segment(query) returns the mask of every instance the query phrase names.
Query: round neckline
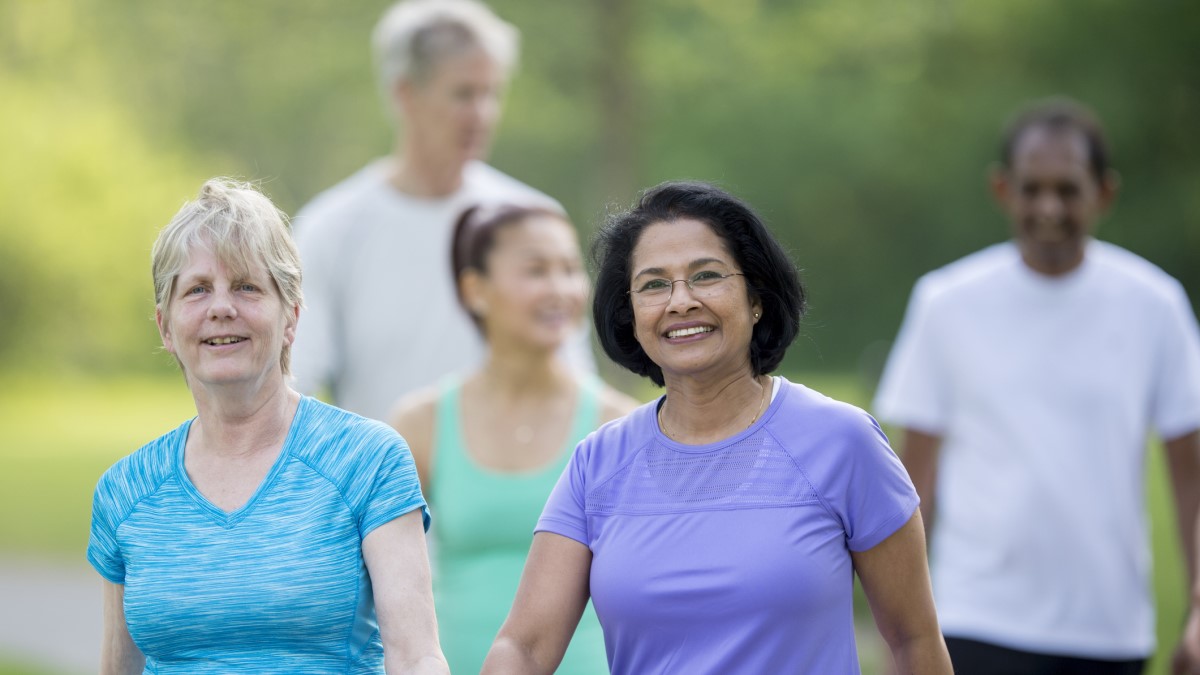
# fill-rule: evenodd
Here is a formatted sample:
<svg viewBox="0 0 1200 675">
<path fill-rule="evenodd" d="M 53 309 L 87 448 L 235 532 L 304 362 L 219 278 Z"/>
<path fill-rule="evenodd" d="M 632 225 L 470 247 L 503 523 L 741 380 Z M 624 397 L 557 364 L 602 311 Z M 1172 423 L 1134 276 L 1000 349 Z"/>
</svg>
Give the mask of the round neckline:
<svg viewBox="0 0 1200 675">
<path fill-rule="evenodd" d="M 665 434 L 658 423 L 658 412 L 666 400 L 665 392 L 650 409 L 649 422 L 652 427 L 655 438 L 661 445 L 677 451 L 692 454 L 703 454 L 717 451 L 746 439 L 756 433 L 769 422 L 788 394 L 789 389 L 787 380 L 781 376 L 770 375 L 772 390 L 778 377 L 779 389 L 778 394 L 773 394 L 770 401 L 757 420 L 745 429 L 723 439 L 702 445 L 687 444 L 674 440 Z"/>
</svg>

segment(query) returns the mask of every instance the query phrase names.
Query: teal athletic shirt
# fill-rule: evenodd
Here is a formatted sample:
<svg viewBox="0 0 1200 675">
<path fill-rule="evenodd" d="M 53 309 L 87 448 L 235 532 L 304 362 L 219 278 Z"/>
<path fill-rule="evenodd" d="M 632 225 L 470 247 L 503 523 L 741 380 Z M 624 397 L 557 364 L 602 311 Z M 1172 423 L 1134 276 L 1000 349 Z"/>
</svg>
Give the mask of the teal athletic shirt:
<svg viewBox="0 0 1200 675">
<path fill-rule="evenodd" d="M 391 428 L 306 397 L 301 400 L 279 457 L 253 496 L 240 508 L 228 514 L 209 503 L 188 479 L 182 458 L 191 420 L 119 461 L 102 476 L 95 491 L 88 560 L 105 579 L 125 586 L 125 616 L 131 637 L 147 658 L 145 673 L 383 673 L 383 651 L 376 620 L 372 588 L 362 556 L 361 540 L 377 527 L 416 509 L 422 509 L 426 530 L 430 520 L 407 445 Z"/>
</svg>

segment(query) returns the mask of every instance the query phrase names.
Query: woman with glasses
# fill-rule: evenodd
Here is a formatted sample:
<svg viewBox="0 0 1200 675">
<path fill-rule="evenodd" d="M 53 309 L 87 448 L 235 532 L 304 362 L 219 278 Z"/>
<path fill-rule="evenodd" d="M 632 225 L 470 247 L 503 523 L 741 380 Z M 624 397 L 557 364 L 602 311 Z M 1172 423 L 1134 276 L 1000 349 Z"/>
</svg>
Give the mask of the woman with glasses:
<svg viewBox="0 0 1200 675">
<path fill-rule="evenodd" d="M 401 401 L 391 423 L 410 442 L 421 483 L 438 519 L 433 529 L 435 564 L 434 591 L 443 650 L 454 673 L 477 673 L 515 595 L 539 513 L 576 444 L 600 424 L 629 412 L 637 403 L 605 386 L 593 375 L 576 371 L 564 360 L 562 347 L 581 328 L 588 286 L 574 228 L 558 211 L 502 205 L 470 209 L 458 219 L 454 232 L 451 259 L 459 301 L 488 344 L 488 357 L 482 368 Z M 584 617 L 563 663 L 563 672 L 582 675 L 608 673 L 600 625 L 590 610 Z"/>
<path fill-rule="evenodd" d="M 602 623 L 612 673 L 859 673 L 852 612 L 853 578 L 857 573 L 900 673 L 951 673 L 932 602 L 917 494 L 878 426 L 865 412 L 773 375 L 798 330 L 806 298 L 792 262 L 755 213 L 737 198 L 704 183 L 667 183 L 647 191 L 631 211 L 612 218 L 599 234 L 594 250 L 599 269 L 593 315 L 605 352 L 618 363 L 666 388 L 665 395 L 589 436 L 578 447 L 542 513 L 514 605 L 489 654 L 484 673 L 552 673 L 589 596 Z"/>
</svg>

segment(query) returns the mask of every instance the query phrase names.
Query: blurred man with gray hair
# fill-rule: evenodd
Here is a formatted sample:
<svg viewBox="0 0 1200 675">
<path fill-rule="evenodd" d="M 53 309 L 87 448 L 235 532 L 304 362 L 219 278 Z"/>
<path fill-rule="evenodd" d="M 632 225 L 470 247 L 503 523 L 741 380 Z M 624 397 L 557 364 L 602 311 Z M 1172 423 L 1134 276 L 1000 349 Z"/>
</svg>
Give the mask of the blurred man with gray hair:
<svg viewBox="0 0 1200 675">
<path fill-rule="evenodd" d="M 396 149 L 313 199 L 295 218 L 296 237 L 306 271 L 304 291 L 308 307 L 294 347 L 296 387 L 307 394 L 326 388 L 338 406 L 381 420 L 400 396 L 454 371 L 469 368 L 481 359 L 484 347 L 469 319 L 456 302 L 449 262 L 452 225 L 467 206 L 498 202 L 561 208 L 553 199 L 483 163 L 500 113 L 502 96 L 518 56 L 518 31 L 476 0 L 403 0 L 387 10 L 375 28 L 372 42 L 380 89 L 396 124 Z M 569 349 L 572 362 L 589 369 L 595 367 L 585 333 Z"/>
</svg>

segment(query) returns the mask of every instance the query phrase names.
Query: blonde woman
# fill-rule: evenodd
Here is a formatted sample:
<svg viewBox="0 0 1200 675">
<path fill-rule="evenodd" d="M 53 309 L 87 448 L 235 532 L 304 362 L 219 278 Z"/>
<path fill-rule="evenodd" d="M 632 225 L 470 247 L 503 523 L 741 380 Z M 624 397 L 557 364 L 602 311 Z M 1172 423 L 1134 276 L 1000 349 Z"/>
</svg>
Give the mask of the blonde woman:
<svg viewBox="0 0 1200 675">
<path fill-rule="evenodd" d="M 213 179 L 162 230 L 152 250 L 157 322 L 165 350 L 176 357 L 195 402 L 198 415 L 118 462 L 101 477 L 95 493 L 88 559 L 104 579 L 104 635 L 101 674 L 257 672 L 447 673 L 439 648 L 423 529 L 430 521 L 405 441 L 387 426 L 301 396 L 287 385 L 290 351 L 302 303 L 300 262 L 283 217 L 267 198 L 248 185 Z"/>
</svg>

